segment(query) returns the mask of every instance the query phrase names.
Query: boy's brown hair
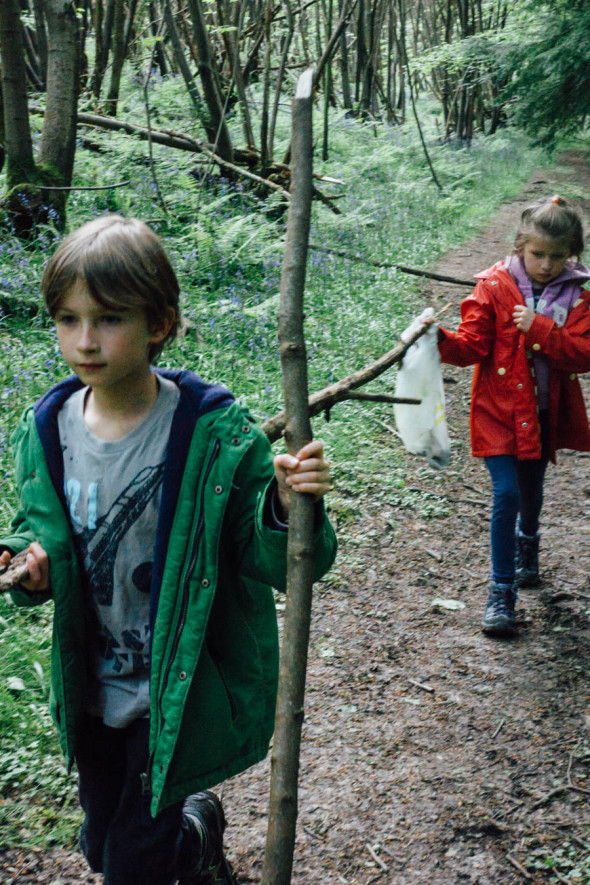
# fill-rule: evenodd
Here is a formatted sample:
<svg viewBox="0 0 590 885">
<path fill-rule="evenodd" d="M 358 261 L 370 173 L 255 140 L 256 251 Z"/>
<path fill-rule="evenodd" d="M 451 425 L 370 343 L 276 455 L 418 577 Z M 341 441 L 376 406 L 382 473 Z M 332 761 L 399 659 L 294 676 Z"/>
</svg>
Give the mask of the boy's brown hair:
<svg viewBox="0 0 590 885">
<path fill-rule="evenodd" d="M 584 235 L 581 217 L 577 210 L 568 204 L 566 200 L 556 195 L 552 197 L 537 200 L 528 205 L 522 212 L 519 227 L 515 238 L 514 247 L 515 254 L 521 254 L 528 239 L 535 236 L 541 235 L 560 242 L 569 250 L 570 256 L 580 257 L 584 248 Z"/>
<path fill-rule="evenodd" d="M 179 296 L 179 284 L 168 257 L 158 237 L 146 224 L 135 218 L 125 218 L 116 214 L 108 214 L 88 222 L 67 236 L 59 246 L 47 265 L 41 283 L 41 288 L 50 317 L 55 317 L 63 298 L 78 280 L 86 285 L 91 296 L 104 307 L 116 310 L 127 308 L 144 310 L 151 331 L 157 330 L 174 313 L 174 319 L 168 335 L 163 341 L 150 347 L 149 359 L 154 362 L 166 343 L 176 337 L 180 319 Z"/>
</svg>

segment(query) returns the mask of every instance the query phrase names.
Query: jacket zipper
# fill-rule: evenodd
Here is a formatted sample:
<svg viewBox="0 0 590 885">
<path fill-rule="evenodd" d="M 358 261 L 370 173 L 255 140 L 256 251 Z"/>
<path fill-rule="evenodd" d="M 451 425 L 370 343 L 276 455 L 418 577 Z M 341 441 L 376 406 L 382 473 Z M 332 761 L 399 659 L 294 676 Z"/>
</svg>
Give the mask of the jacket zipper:
<svg viewBox="0 0 590 885">
<path fill-rule="evenodd" d="M 188 607 L 188 585 L 196 564 L 199 542 L 204 528 L 204 501 L 206 485 L 221 447 L 220 439 L 216 439 L 204 473 L 199 503 L 199 514 L 191 554 L 183 583 L 181 608 L 167 665 L 163 678 L 159 704 L 160 716 L 160 722 L 164 721 L 161 703 L 167 687 L 171 670 L 180 640 L 180 637 L 186 621 L 186 615 Z M 142 793 L 150 790 L 154 753 L 152 752 L 149 758 L 146 772 L 141 775 Z"/>
</svg>

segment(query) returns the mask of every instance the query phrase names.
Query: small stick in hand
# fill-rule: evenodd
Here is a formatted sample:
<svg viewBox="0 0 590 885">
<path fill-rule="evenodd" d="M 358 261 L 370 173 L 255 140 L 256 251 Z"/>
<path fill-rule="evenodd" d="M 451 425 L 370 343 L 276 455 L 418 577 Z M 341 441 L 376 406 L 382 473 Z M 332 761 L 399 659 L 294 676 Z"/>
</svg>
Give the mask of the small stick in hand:
<svg viewBox="0 0 590 885">
<path fill-rule="evenodd" d="M 29 577 L 29 572 L 27 564 L 27 549 L 14 556 L 8 564 L 0 564 L 0 593 L 6 592 L 15 589 L 21 582 Z"/>
</svg>

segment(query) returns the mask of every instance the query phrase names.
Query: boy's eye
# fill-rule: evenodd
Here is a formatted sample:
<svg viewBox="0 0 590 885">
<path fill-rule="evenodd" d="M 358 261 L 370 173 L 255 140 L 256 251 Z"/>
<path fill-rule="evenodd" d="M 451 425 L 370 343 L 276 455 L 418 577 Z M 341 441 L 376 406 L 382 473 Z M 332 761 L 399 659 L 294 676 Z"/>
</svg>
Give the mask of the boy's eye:
<svg viewBox="0 0 590 885">
<path fill-rule="evenodd" d="M 117 325 L 123 321 L 123 316 L 120 314 L 106 314 L 101 317 L 101 322 L 107 325 Z"/>
<path fill-rule="evenodd" d="M 55 319 L 55 322 L 62 325 L 68 325 L 66 326 L 73 325 L 76 321 L 76 317 L 72 314 L 67 314 L 58 314 Z"/>
</svg>

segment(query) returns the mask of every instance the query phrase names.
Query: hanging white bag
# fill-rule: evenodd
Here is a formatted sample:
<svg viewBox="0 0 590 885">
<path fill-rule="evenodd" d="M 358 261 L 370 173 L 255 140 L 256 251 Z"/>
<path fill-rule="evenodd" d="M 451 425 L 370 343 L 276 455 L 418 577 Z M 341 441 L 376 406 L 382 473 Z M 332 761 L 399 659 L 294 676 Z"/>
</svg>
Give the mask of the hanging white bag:
<svg viewBox="0 0 590 885">
<path fill-rule="evenodd" d="M 395 403 L 394 408 L 395 421 L 405 448 L 413 454 L 425 456 L 429 465 L 437 470 L 447 466 L 450 460 L 450 444 L 446 420 L 444 391 L 440 359 L 437 343 L 437 324 L 430 324 L 426 332 L 406 352 L 397 376 L 395 396 L 401 398 L 412 398 L 421 400 L 419 405 Z M 400 336 L 402 341 L 408 341 L 423 325 L 422 320 L 433 315 L 433 308 L 427 308 Z"/>
</svg>

